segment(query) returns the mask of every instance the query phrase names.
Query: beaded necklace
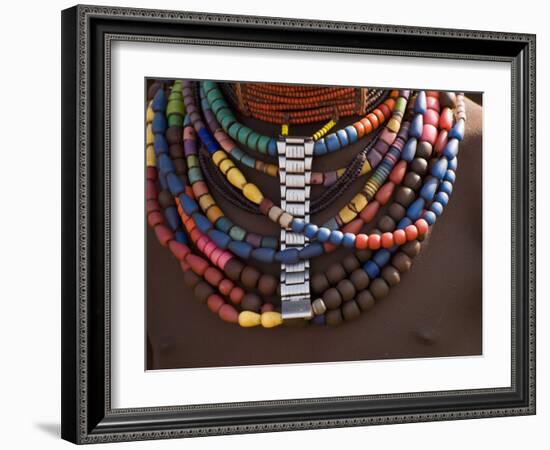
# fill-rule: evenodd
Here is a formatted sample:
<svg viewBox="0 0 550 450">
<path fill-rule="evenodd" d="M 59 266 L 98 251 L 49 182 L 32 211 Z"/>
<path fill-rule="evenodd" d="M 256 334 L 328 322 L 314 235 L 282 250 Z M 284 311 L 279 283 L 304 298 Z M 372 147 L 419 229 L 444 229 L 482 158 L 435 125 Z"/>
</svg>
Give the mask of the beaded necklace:
<svg viewBox="0 0 550 450">
<path fill-rule="evenodd" d="M 185 213 L 178 196 L 176 196 L 177 209 L 182 220 L 178 222 L 173 216 L 174 206 L 168 205 L 161 214 L 159 204 L 162 195 L 156 193 L 156 159 L 163 160 L 167 152 L 162 137 L 162 119 L 158 119 L 153 127 L 157 115 L 167 113 L 169 125 L 173 115 L 183 115 L 181 108 L 169 114 L 172 93 L 164 111 L 161 100 L 153 101 L 147 115 L 148 126 L 147 141 L 147 207 L 149 224 L 153 226 L 161 244 L 168 246 L 180 261 L 185 272 L 186 283 L 193 286 L 195 293 L 206 300 L 209 307 L 226 321 L 239 322 L 242 326 L 259 325 L 269 327 L 280 323 L 280 315 L 267 303 L 258 308 L 254 294 L 247 294 L 234 283 L 238 281 L 248 288 L 263 286 L 260 290 L 264 296 L 274 292 L 272 279 L 263 275 L 258 275 L 237 261 L 234 256 L 218 247 L 197 229 L 192 218 Z M 321 274 L 312 279 L 313 292 L 319 292 L 325 277 L 331 284 L 338 283 L 335 289 L 330 287 L 312 303 L 315 314 L 312 323 L 336 323 L 341 319 L 347 320 L 355 316 L 358 310 L 368 309 L 375 299 L 386 293 L 385 287 L 393 284 L 399 274 L 410 268 L 410 259 L 416 255 L 419 249 L 418 241 L 414 240 L 405 245 L 379 250 L 370 257 L 364 255 L 370 250 L 358 249 L 360 257 L 344 260 L 346 267 L 344 273 L 352 270 L 349 281 L 339 277 L 342 271 L 328 269 L 326 276 Z M 432 166 L 431 173 L 420 189 L 418 198 L 411 202 L 407 191 L 397 191 L 396 199 L 408 204 L 406 220 L 402 219 L 396 226 L 400 230 L 407 229 L 409 223 L 417 216 L 419 207 L 426 222 L 432 225 L 447 203 L 452 189 L 458 144 L 464 133 L 465 116 L 462 95 L 457 96 L 457 121 L 453 127 L 449 126 L 449 109 L 446 105 L 437 121 L 443 130 L 437 136 L 432 131 L 436 101 L 430 101 L 438 93 L 428 93 L 428 102 L 432 105 L 423 109 L 422 132 L 414 132 L 407 141 L 401 157 L 420 172 L 419 157 L 414 158 L 415 153 L 423 153 L 426 158 L 427 145 L 433 146 L 434 153 L 447 159 L 443 177 L 436 177 L 443 170 L 440 156 Z M 177 183 L 173 178 L 182 172 L 180 159 L 175 156 L 171 167 L 166 161 L 158 176 L 161 187 L 173 189 Z M 185 243 L 185 235 L 181 228 L 182 222 L 199 251 L 204 253 L 214 265 L 227 270 L 230 279 L 225 277 L 204 259 L 196 257 Z M 240 304 L 246 297 L 249 308 L 236 315 L 236 309 L 221 297 L 226 295 L 233 304 Z M 389 183 L 394 183 L 403 173 L 402 161 L 394 169 Z M 419 93 L 416 103 L 421 111 L 425 95 Z M 205 286 L 216 286 L 221 294 L 211 293 Z M 405 184 L 418 185 L 415 177 L 406 182 L 411 170 L 405 179 Z M 365 290 L 365 273 L 371 280 L 369 290 Z M 375 233 L 368 237 L 375 248 L 377 239 L 369 237 L 379 235 Z M 342 307 L 334 307 L 338 300 L 345 302 Z M 183 187 L 189 197 L 193 194 L 191 189 Z M 414 117 L 412 124 L 418 128 L 419 120 Z M 170 148 L 170 154 L 179 155 L 175 148 L 172 152 L 173 142 Z M 361 270 L 355 267 L 358 261 L 364 263 Z M 398 216 L 401 208 L 394 208 L 393 215 Z M 391 257 L 394 270 L 389 269 L 388 262 Z M 370 213 L 374 216 L 377 208 L 373 207 Z M 403 185 L 400 189 L 413 190 Z M 347 298 L 356 294 L 356 300 Z M 206 284 L 198 278 L 205 277 Z M 172 101 L 179 101 L 176 94 Z M 384 239 L 385 231 L 379 241 Z M 376 200 L 370 205 L 376 205 Z"/>
</svg>

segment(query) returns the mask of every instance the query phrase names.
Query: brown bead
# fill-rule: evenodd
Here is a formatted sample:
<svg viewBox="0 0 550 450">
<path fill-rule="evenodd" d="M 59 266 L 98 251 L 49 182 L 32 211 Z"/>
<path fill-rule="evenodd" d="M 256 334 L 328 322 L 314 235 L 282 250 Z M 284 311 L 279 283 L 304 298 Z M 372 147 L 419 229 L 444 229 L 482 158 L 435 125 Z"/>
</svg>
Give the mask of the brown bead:
<svg viewBox="0 0 550 450">
<path fill-rule="evenodd" d="M 359 294 L 356 299 L 357 304 L 358 304 L 362 311 L 367 311 L 371 309 L 375 304 L 375 300 L 372 294 L 369 290 L 365 290 Z"/>
<path fill-rule="evenodd" d="M 322 298 L 328 310 L 332 310 L 338 308 L 342 302 L 342 298 L 340 292 L 335 288 L 330 288 L 325 291 Z"/>
<path fill-rule="evenodd" d="M 244 296 L 242 300 L 241 305 L 242 309 L 250 311 L 259 312 L 261 308 L 262 304 L 262 302 L 259 296 L 255 294 L 249 293 Z"/>
<path fill-rule="evenodd" d="M 335 284 L 339 282 L 341 280 L 345 278 L 346 274 L 346 273 L 341 263 L 335 263 L 330 266 L 326 272 L 326 277 L 330 284 Z"/>
<path fill-rule="evenodd" d="M 164 209 L 175 205 L 174 199 L 170 192 L 167 190 L 163 190 L 158 194 L 158 199 L 160 206 Z"/>
<path fill-rule="evenodd" d="M 397 189 L 397 191 L 395 197 L 395 201 L 402 205 L 402 206 L 407 207 L 415 200 L 415 194 L 413 190 L 407 187 L 402 186 Z"/>
<path fill-rule="evenodd" d="M 190 288 L 194 288 L 201 280 L 201 277 L 196 274 L 191 270 L 188 270 L 184 272 L 183 280 L 186 286 Z"/>
<path fill-rule="evenodd" d="M 311 288 L 313 292 L 318 294 L 323 292 L 330 287 L 330 285 L 324 273 L 318 273 L 314 275 L 313 276 L 311 280 Z"/>
<path fill-rule="evenodd" d="M 276 291 L 278 282 L 274 276 L 267 274 L 262 274 L 258 282 L 258 290 L 262 296 L 269 296 L 273 295 Z"/>
<path fill-rule="evenodd" d="M 419 175 L 414 172 L 408 172 L 404 179 L 403 184 L 404 186 L 408 187 L 414 191 L 418 191 L 422 185 L 422 179 Z"/>
<path fill-rule="evenodd" d="M 359 250 L 355 252 L 355 254 L 360 262 L 364 262 L 368 260 L 372 257 L 372 250 Z"/>
<path fill-rule="evenodd" d="M 356 256 L 352 254 L 347 256 L 342 260 L 342 265 L 347 273 L 351 273 L 352 272 L 359 267 L 360 267 L 360 262 Z"/>
<path fill-rule="evenodd" d="M 369 289 L 376 300 L 378 300 L 382 299 L 388 295 L 389 291 L 389 285 L 383 279 L 379 278 L 377 278 L 371 282 Z"/>
<path fill-rule="evenodd" d="M 172 159 L 183 158 L 185 158 L 183 145 L 180 143 L 176 144 L 174 144 L 170 145 L 169 150 L 170 155 Z"/>
<path fill-rule="evenodd" d="M 186 179 L 187 169 L 187 165 L 184 159 L 182 158 L 178 158 L 173 160 L 174 165 L 176 170 L 176 173 L 185 180 L 187 186 L 188 185 L 187 178 Z"/>
<path fill-rule="evenodd" d="M 399 251 L 393 256 L 392 261 L 392 265 L 400 271 L 398 272 L 404 273 L 409 271 L 412 266 L 412 261 L 410 257 L 408 255 L 401 251 Z"/>
<path fill-rule="evenodd" d="M 441 108 L 446 107 L 448 107 L 452 109 L 456 107 L 456 94 L 453 92 L 440 92 L 439 97 L 439 101 Z"/>
<path fill-rule="evenodd" d="M 422 158 L 414 158 L 412 162 L 410 164 L 410 170 L 411 170 L 421 176 L 425 175 L 428 169 L 428 164 L 426 160 Z"/>
<path fill-rule="evenodd" d="M 214 290 L 208 283 L 200 281 L 195 287 L 194 290 L 194 294 L 197 299 L 201 302 L 206 302 L 207 298 L 214 293 Z"/>
<path fill-rule="evenodd" d="M 402 251 L 407 255 L 412 258 L 416 257 L 420 252 L 421 248 L 421 244 L 416 240 L 413 240 L 408 242 L 401 247 Z"/>
<path fill-rule="evenodd" d="M 389 232 L 394 230 L 396 225 L 395 221 L 388 215 L 385 215 L 379 220 L 378 225 L 379 227 L 382 232 Z"/>
<path fill-rule="evenodd" d="M 168 127 L 165 132 L 165 135 L 166 139 L 170 145 L 175 144 L 181 143 L 183 140 L 182 129 L 181 127 L 171 126 L 173 127 Z"/>
<path fill-rule="evenodd" d="M 391 288 L 392 287 L 396 285 L 399 284 L 400 280 L 400 275 L 398 270 L 392 265 L 387 265 L 382 269 L 381 274 L 384 279 L 388 284 Z"/>
<path fill-rule="evenodd" d="M 370 280 L 368 274 L 361 268 L 359 268 L 352 272 L 350 276 L 350 280 L 354 286 L 357 291 L 361 291 L 367 288 L 369 284 Z"/>
<path fill-rule="evenodd" d="M 241 274 L 241 281 L 243 285 L 247 288 L 251 289 L 256 288 L 259 279 L 261 275 L 259 271 L 254 267 L 246 265 Z"/>
<path fill-rule="evenodd" d="M 224 272 L 230 280 L 236 281 L 240 279 L 240 276 L 244 268 L 244 264 L 237 259 L 233 258 L 227 262 L 224 268 Z"/>
<path fill-rule="evenodd" d="M 164 87 L 163 83 L 159 81 L 154 81 L 148 89 L 147 93 L 147 97 L 150 101 L 155 96 L 158 90 L 163 88 Z"/>
<path fill-rule="evenodd" d="M 325 316 L 326 320 L 326 324 L 329 325 L 334 326 L 342 324 L 343 320 L 342 313 L 340 309 L 336 309 L 327 311 Z"/>
<path fill-rule="evenodd" d="M 346 302 L 342 307 L 342 313 L 343 317 L 346 321 L 350 321 L 356 319 L 360 316 L 361 312 L 360 308 L 355 300 L 353 300 Z"/>
<path fill-rule="evenodd" d="M 426 141 L 420 141 L 417 146 L 416 152 L 415 156 L 419 158 L 426 159 L 426 160 L 430 158 L 432 154 L 433 150 L 433 145 Z"/>
<path fill-rule="evenodd" d="M 354 298 L 356 292 L 355 288 L 353 284 L 350 280 L 346 279 L 343 280 L 342 280 L 337 284 L 336 288 L 339 292 L 341 296 L 343 301 L 346 302 Z"/>
<path fill-rule="evenodd" d="M 396 202 L 393 202 L 388 209 L 388 215 L 392 217 L 396 222 L 400 221 L 405 215 L 406 213 L 406 209 L 400 204 Z"/>
</svg>

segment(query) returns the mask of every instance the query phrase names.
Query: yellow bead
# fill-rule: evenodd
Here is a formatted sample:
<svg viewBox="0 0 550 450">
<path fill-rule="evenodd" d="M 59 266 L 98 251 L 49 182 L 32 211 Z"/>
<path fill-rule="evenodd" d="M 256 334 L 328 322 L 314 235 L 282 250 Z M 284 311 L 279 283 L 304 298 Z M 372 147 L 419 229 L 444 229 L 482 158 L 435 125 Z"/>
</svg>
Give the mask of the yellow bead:
<svg viewBox="0 0 550 450">
<path fill-rule="evenodd" d="M 229 169 L 235 166 L 233 162 L 229 159 L 225 159 L 219 164 L 219 168 L 224 175 L 229 171 Z"/>
<path fill-rule="evenodd" d="M 340 177 L 345 173 L 346 169 L 345 168 L 341 168 L 336 171 L 338 177 Z"/>
<path fill-rule="evenodd" d="M 223 213 L 219 207 L 217 206 L 213 206 L 208 209 L 206 214 L 208 219 L 214 224 L 220 217 L 223 217 Z"/>
<path fill-rule="evenodd" d="M 361 171 L 360 176 L 365 174 L 371 171 L 372 169 L 370 163 L 367 161 L 369 160 L 365 160 Z"/>
<path fill-rule="evenodd" d="M 245 184 L 242 190 L 246 198 L 254 203 L 259 204 L 260 204 L 263 199 L 263 195 L 262 194 L 256 185 L 252 183 L 249 183 Z"/>
<path fill-rule="evenodd" d="M 228 171 L 226 175 L 229 182 L 234 186 L 242 190 L 246 184 L 247 182 L 244 176 L 238 168 L 234 167 Z"/>
<path fill-rule="evenodd" d="M 154 112 L 152 108 L 151 107 L 152 102 L 150 102 L 146 112 L 146 122 L 148 123 L 152 123 L 154 116 Z"/>
<path fill-rule="evenodd" d="M 147 166 L 150 166 L 155 167 L 156 165 L 156 158 L 154 150 L 154 148 L 152 145 L 148 145 L 146 151 L 146 162 Z"/>
<path fill-rule="evenodd" d="M 367 204 L 367 200 L 365 196 L 363 194 L 359 193 L 351 200 L 350 204 L 356 212 L 360 212 L 361 211 L 365 208 Z"/>
<path fill-rule="evenodd" d="M 257 326 L 261 324 L 261 318 L 260 314 L 250 311 L 243 311 L 239 313 L 238 321 L 240 326 L 243 327 L 253 327 Z"/>
<path fill-rule="evenodd" d="M 154 135 L 152 129 L 152 125 L 150 124 L 148 124 L 146 130 L 146 145 L 154 144 Z"/>
<path fill-rule="evenodd" d="M 345 207 L 340 210 L 338 214 L 340 218 L 344 224 L 348 223 L 356 217 L 357 213 L 356 213 L 350 209 L 350 207 L 346 205 Z"/>
<path fill-rule="evenodd" d="M 283 124 L 282 127 L 281 133 L 283 136 L 287 136 L 289 131 L 288 125 L 287 124 Z"/>
<path fill-rule="evenodd" d="M 265 328 L 272 328 L 280 325 L 283 323 L 282 316 L 280 313 L 272 311 L 268 311 L 270 312 L 265 312 L 261 314 L 261 325 Z"/>
<path fill-rule="evenodd" d="M 214 200 L 210 194 L 206 194 L 201 196 L 198 200 L 200 206 L 202 210 L 202 211 L 206 211 L 209 207 L 215 204 Z"/>
<path fill-rule="evenodd" d="M 271 164 L 267 164 L 266 167 L 266 172 L 269 176 L 273 177 L 277 177 L 278 176 L 279 170 L 278 166 Z"/>
<path fill-rule="evenodd" d="M 218 150 L 212 155 L 212 159 L 216 166 L 220 166 L 218 165 L 225 159 L 227 159 L 227 155 L 224 151 L 220 150 Z"/>
<path fill-rule="evenodd" d="M 389 130 L 393 132 L 398 133 L 400 129 L 400 122 L 396 119 L 393 116 L 388 122 L 386 126 Z"/>
</svg>

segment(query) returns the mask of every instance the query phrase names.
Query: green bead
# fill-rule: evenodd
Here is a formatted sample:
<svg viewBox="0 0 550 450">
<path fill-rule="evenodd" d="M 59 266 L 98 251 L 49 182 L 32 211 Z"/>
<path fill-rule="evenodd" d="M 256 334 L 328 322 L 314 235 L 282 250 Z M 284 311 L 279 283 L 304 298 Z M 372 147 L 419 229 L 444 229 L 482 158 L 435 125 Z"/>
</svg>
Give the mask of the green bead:
<svg viewBox="0 0 550 450">
<path fill-rule="evenodd" d="M 199 160 L 197 156 L 195 155 L 191 155 L 187 157 L 187 165 L 189 168 L 198 167 L 199 167 Z"/>
<path fill-rule="evenodd" d="M 181 100 L 170 100 L 167 105 L 166 114 L 169 115 L 174 114 L 178 114 L 183 116 L 185 113 L 185 106 L 183 101 Z"/>
<path fill-rule="evenodd" d="M 221 125 L 222 125 L 223 129 L 227 131 L 232 124 L 236 121 L 233 115 L 225 112 L 225 109 L 223 114 L 220 114 L 221 118 L 221 119 L 218 118 Z"/>
<path fill-rule="evenodd" d="M 237 140 L 237 137 L 239 132 L 242 127 L 242 125 L 236 122 L 232 124 L 227 131 L 227 132 L 233 139 Z"/>
<path fill-rule="evenodd" d="M 405 98 L 401 97 L 399 97 L 396 102 L 395 107 L 393 113 L 399 112 L 402 113 L 401 115 L 405 112 L 407 104 L 407 102 Z"/>
<path fill-rule="evenodd" d="M 168 127 L 181 127 L 183 123 L 183 116 L 178 114 L 172 114 L 168 116 Z"/>
<path fill-rule="evenodd" d="M 188 178 L 190 183 L 193 184 L 198 181 L 203 181 L 203 178 L 202 173 L 199 167 L 193 167 L 188 170 Z"/>
<path fill-rule="evenodd" d="M 237 225 L 235 225 L 230 229 L 229 234 L 230 236 L 233 240 L 242 241 L 244 240 L 246 235 L 246 231 L 242 228 Z"/>
<path fill-rule="evenodd" d="M 253 149 L 257 148 L 257 145 L 260 138 L 260 135 L 257 133 L 253 131 L 251 134 L 249 134 L 245 145 L 250 148 Z"/>
<path fill-rule="evenodd" d="M 245 144 L 246 144 L 248 137 L 252 132 L 253 131 L 249 128 L 245 126 L 243 126 L 239 131 L 237 135 L 237 139 L 240 143 Z"/>
<path fill-rule="evenodd" d="M 255 166 L 255 159 L 250 156 L 245 154 L 241 159 L 240 162 L 246 166 L 252 168 L 256 167 Z"/>
<path fill-rule="evenodd" d="M 270 138 L 267 136 L 260 136 L 260 137 L 257 144 L 257 150 L 261 153 L 267 153 L 267 146 L 269 142 Z"/>
</svg>

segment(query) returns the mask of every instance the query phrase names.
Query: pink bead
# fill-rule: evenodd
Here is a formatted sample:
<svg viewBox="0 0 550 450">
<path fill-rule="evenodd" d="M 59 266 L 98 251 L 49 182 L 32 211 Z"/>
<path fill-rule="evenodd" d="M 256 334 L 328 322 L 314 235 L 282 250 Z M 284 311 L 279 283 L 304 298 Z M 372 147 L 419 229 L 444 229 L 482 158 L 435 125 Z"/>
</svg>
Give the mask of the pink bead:
<svg viewBox="0 0 550 450">
<path fill-rule="evenodd" d="M 389 145 L 391 145 L 395 140 L 397 136 L 398 135 L 387 128 L 384 128 L 379 137 L 379 139 Z"/>
<path fill-rule="evenodd" d="M 213 264 L 217 265 L 219 268 L 219 261 L 224 251 L 219 248 L 216 248 L 212 253 L 210 256 L 210 258 Z"/>
<path fill-rule="evenodd" d="M 217 249 L 217 247 L 212 241 L 208 241 L 204 249 L 204 252 L 203 252 L 207 257 L 211 258 L 212 253 Z"/>
<path fill-rule="evenodd" d="M 440 128 L 441 128 L 448 131 L 452 128 L 453 118 L 453 114 L 450 108 L 447 107 L 443 109 L 443 110 L 440 117 L 439 124 Z"/>
<path fill-rule="evenodd" d="M 201 235 L 196 244 L 199 250 L 204 253 L 204 250 L 208 242 L 208 240 L 205 235 Z"/>
<path fill-rule="evenodd" d="M 438 99 L 434 97 L 428 96 L 427 99 L 427 108 L 432 109 L 436 111 L 439 111 L 440 109 L 439 101 Z"/>
<path fill-rule="evenodd" d="M 225 266 L 233 257 L 233 256 L 231 253 L 227 252 L 223 252 L 218 261 L 218 266 L 223 270 Z"/>
<path fill-rule="evenodd" d="M 360 214 L 361 219 L 366 223 L 370 223 L 373 219 L 377 213 L 380 205 L 380 203 L 376 201 L 375 201 L 368 204 L 367 205 Z"/>
<path fill-rule="evenodd" d="M 441 154 L 447 144 L 447 136 L 448 134 L 446 130 L 441 130 L 436 140 L 434 147 L 434 149 L 437 154 Z"/>
<path fill-rule="evenodd" d="M 361 229 L 363 225 L 363 221 L 362 220 L 358 218 L 359 219 L 355 219 L 344 226 L 342 230 L 343 233 L 347 233 L 358 234 Z"/>
<path fill-rule="evenodd" d="M 428 97 L 439 98 L 440 93 L 438 92 L 440 91 L 426 91 L 426 96 Z"/>
<path fill-rule="evenodd" d="M 428 124 L 430 125 L 437 126 L 439 121 L 439 114 L 433 109 L 427 109 L 424 115 L 423 116 L 423 121 L 424 125 Z"/>
<path fill-rule="evenodd" d="M 423 131 L 421 136 L 421 140 L 429 142 L 433 146 L 435 142 L 437 137 L 437 129 L 435 126 L 431 125 L 426 125 L 426 123 L 423 127 Z"/>
<path fill-rule="evenodd" d="M 387 182 L 379 189 L 375 196 L 375 198 L 381 205 L 385 205 L 390 199 L 393 193 L 394 188 L 395 184 L 391 182 Z"/>
<path fill-rule="evenodd" d="M 402 160 L 398 163 L 395 166 L 391 172 L 389 176 L 389 180 L 395 184 L 400 185 L 406 173 L 407 169 L 407 162 Z"/>
<path fill-rule="evenodd" d="M 193 139 L 194 141 L 195 135 L 194 131 L 192 127 L 185 127 L 184 130 L 183 136 L 184 140 L 191 139 Z"/>
</svg>

